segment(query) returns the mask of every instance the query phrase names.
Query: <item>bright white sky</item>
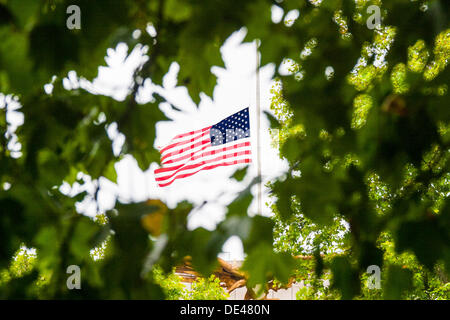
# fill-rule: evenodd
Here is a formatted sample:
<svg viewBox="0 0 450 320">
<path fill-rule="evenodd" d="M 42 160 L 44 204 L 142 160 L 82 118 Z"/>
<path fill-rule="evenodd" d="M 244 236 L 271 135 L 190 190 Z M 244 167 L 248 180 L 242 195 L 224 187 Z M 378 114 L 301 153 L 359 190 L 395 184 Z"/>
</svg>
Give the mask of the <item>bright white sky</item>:
<svg viewBox="0 0 450 320">
<path fill-rule="evenodd" d="M 161 109 L 171 121 L 156 123 L 157 133 L 155 146 L 164 146 L 177 134 L 209 126 L 246 107 L 250 106 L 250 116 L 253 162 L 243 183 L 229 178 L 239 166 L 221 167 L 207 171 L 202 171 L 188 178 L 176 180 L 172 185 L 160 189 L 154 180 L 153 171 L 159 166 L 154 162 L 147 171 L 142 172 L 133 157 L 127 157 L 115 165 L 118 174 L 117 185 L 104 178 L 100 179 L 99 205 L 101 211 L 112 209 L 116 196 L 121 202 L 141 201 L 151 198 L 161 199 L 172 208 L 180 201 L 187 200 L 198 206 L 207 201 L 201 209 L 195 209 L 189 217 L 188 224 L 191 229 L 201 226 L 211 230 L 224 218 L 226 207 L 239 191 L 243 190 L 256 175 L 256 76 L 255 72 L 256 60 L 255 43 L 242 43 L 245 36 L 245 30 L 241 30 L 231 35 L 220 50 L 225 64 L 225 68 L 214 67 L 210 69 L 217 77 L 217 82 L 212 99 L 204 94 L 198 107 L 192 102 L 185 87 L 176 87 L 176 78 L 179 67 L 175 62 L 164 79 L 163 87 L 154 86 L 150 81 L 146 81 L 139 97 L 140 102 L 150 101 L 152 92 L 158 92 L 182 112 L 175 111 L 167 104 L 160 105 Z M 100 67 L 98 76 L 91 84 L 84 81 L 78 81 L 75 72 L 70 72 L 63 85 L 68 89 L 82 86 L 94 92 L 111 96 L 119 100 L 125 99 L 132 81 L 133 70 L 147 57 L 143 54 L 143 48 L 136 48 L 127 59 L 127 46 L 120 43 L 115 50 L 109 48 L 106 60 L 108 67 Z M 271 138 L 268 131 L 269 122 L 263 114 L 261 120 L 261 149 L 263 182 L 280 175 L 287 170 L 287 164 L 279 159 L 277 150 L 271 147 Z M 273 83 L 274 65 L 267 65 L 260 70 L 261 100 L 261 109 L 270 112 L 270 90 Z M 241 240 L 234 236 L 224 245 L 222 257 L 228 260 L 242 260 L 244 256 Z M 84 178 L 86 184 L 82 186 L 75 184 L 72 190 L 67 183 L 60 188 L 64 193 L 75 193 L 85 190 L 93 194 L 95 188 L 88 176 Z M 123 136 L 117 132 L 116 127 L 113 125 L 107 130 L 113 142 L 113 150 L 118 153 L 123 142 Z M 91 216 L 96 214 L 96 205 L 92 200 L 87 199 L 77 206 L 78 211 Z M 23 117 L 17 112 L 11 114 L 11 122 L 19 125 L 23 123 Z M 256 197 L 249 209 L 250 216 L 256 213 Z M 266 188 L 263 188 L 263 203 L 270 202 Z M 270 210 L 264 205 L 263 215 L 271 215 Z M 47 84 L 46 91 L 51 92 L 52 86 Z M 256 196 L 256 185 L 252 192 Z M 20 118 L 16 122 L 12 118 Z"/>
</svg>

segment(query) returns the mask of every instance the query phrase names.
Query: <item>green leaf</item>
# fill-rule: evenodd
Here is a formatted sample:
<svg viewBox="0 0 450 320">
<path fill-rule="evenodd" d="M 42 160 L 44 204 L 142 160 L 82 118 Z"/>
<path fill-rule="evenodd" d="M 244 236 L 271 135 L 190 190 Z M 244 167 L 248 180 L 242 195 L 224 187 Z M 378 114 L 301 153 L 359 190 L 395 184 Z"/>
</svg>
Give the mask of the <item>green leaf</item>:
<svg viewBox="0 0 450 320">
<path fill-rule="evenodd" d="M 41 8 L 39 1 L 31 0 L 9 0 L 7 5 L 11 12 L 14 16 L 20 27 L 29 30 L 29 28 L 33 26 L 37 19 L 37 15 Z"/>
<path fill-rule="evenodd" d="M 69 62 L 77 63 L 79 60 L 79 47 L 78 38 L 66 28 L 64 28 L 59 25 L 47 24 L 49 25 L 38 25 L 34 27 L 30 34 L 29 44 L 30 46 L 30 55 L 34 62 L 35 68 L 48 70 L 48 79 L 50 79 L 52 73 L 57 73 L 63 69 L 65 65 Z"/>
<path fill-rule="evenodd" d="M 156 123 L 159 121 L 166 120 L 165 116 L 158 107 L 157 103 L 150 103 L 143 105 L 139 105 L 129 102 L 130 104 L 126 113 L 118 122 L 118 130 L 126 136 L 126 146 L 124 147 L 126 151 L 132 154 L 137 161 L 141 170 L 146 171 L 152 162 L 156 162 L 159 161 L 160 154 L 157 150 L 153 148 L 153 144 L 156 134 Z"/>
<path fill-rule="evenodd" d="M 243 240 L 248 239 L 252 225 L 252 218 L 245 216 L 237 216 L 233 215 L 222 222 L 218 225 L 218 231 L 223 232 L 224 236 L 225 240 L 234 235 L 235 235 Z"/>
<path fill-rule="evenodd" d="M 10 23 L 14 21 L 14 18 L 12 14 L 6 6 L 0 3 L 0 25 L 6 24 Z"/>
<path fill-rule="evenodd" d="M 292 190 L 293 185 L 293 181 L 288 178 L 287 181 L 276 181 L 273 186 L 272 189 L 277 198 L 276 202 L 276 206 L 282 221 L 286 221 L 290 219 L 290 217 L 294 214 L 293 209 L 293 188 Z"/>
<path fill-rule="evenodd" d="M 359 249 L 359 254 L 360 268 L 364 270 L 366 270 L 368 266 L 372 265 L 376 265 L 380 267 L 380 269 L 383 265 L 383 252 L 381 249 L 377 248 L 375 244 L 369 241 L 364 241 L 361 245 Z"/>
<path fill-rule="evenodd" d="M 53 269 L 58 266 L 61 258 L 59 255 L 59 248 L 61 237 L 54 226 L 49 226 L 41 229 L 37 235 L 34 242 L 39 253 L 39 257 L 37 265 L 39 270 L 42 272 L 46 272 Z"/>
<path fill-rule="evenodd" d="M 141 222 L 142 216 L 159 209 L 157 206 L 149 205 L 145 202 L 141 203 L 125 204 L 118 203 L 115 209 L 107 212 L 108 219 L 114 234 L 111 239 L 111 252 L 104 262 L 102 270 L 102 276 L 104 285 L 103 290 L 112 290 L 108 293 L 104 291 L 101 293 L 106 296 L 123 299 L 161 298 L 161 290 L 152 285 L 147 278 L 142 277 L 142 273 L 145 260 L 152 247 L 147 231 L 142 227 Z M 122 261 L 127 261 L 126 265 Z"/>
<path fill-rule="evenodd" d="M 169 19 L 175 22 L 180 22 L 188 20 L 191 17 L 192 13 L 192 7 L 190 3 L 184 1 L 176 0 L 168 0 L 165 5 L 164 8 L 165 12 L 165 16 Z"/>
<path fill-rule="evenodd" d="M 333 275 L 333 281 L 332 286 L 340 291 L 342 296 L 342 299 L 346 300 L 351 299 L 357 295 L 360 291 L 360 284 L 358 274 L 356 270 L 352 266 L 348 258 L 346 257 L 335 257 L 331 263 L 331 268 Z"/>
<path fill-rule="evenodd" d="M 222 249 L 223 241 L 217 242 L 213 237 L 213 233 L 203 228 L 197 228 L 189 233 L 185 239 L 188 248 L 185 252 L 192 257 L 192 263 L 195 269 L 203 275 L 207 276 L 211 274 L 216 268 L 218 266 L 217 257 L 221 250 Z"/>
<path fill-rule="evenodd" d="M 0 206 L 1 210 L 0 219 L 0 241 L 2 244 L 0 247 L 0 269 L 8 264 L 14 253 L 19 247 L 21 243 L 24 231 L 22 222 L 25 217 L 24 214 L 24 206 L 18 201 L 12 198 L 7 197 L 3 198 L 0 198 Z"/>
<path fill-rule="evenodd" d="M 408 269 L 404 269 L 398 266 L 390 266 L 388 272 L 386 283 L 384 289 L 383 298 L 390 300 L 397 299 L 401 299 L 404 293 L 412 288 L 412 272 Z"/>
<path fill-rule="evenodd" d="M 103 174 L 105 178 L 106 178 L 112 182 L 117 183 L 117 173 L 115 167 L 115 161 L 109 161 L 111 162 L 107 165 L 106 169 Z"/>
<path fill-rule="evenodd" d="M 33 79 L 30 75 L 32 71 L 32 64 L 28 57 L 28 40 L 25 34 L 17 33 L 12 33 L 8 28 L 0 28 L 0 69 L 6 71 L 2 77 L 8 84 L 10 92 L 15 93 L 19 93 L 29 89 L 33 84 Z M 1 91 L 6 90 L 2 86 Z"/>
<path fill-rule="evenodd" d="M 236 170 L 234 174 L 233 173 L 232 178 L 236 180 L 237 181 L 242 181 L 244 178 L 247 172 L 248 168 L 248 166 L 245 167 L 241 169 Z"/>
<path fill-rule="evenodd" d="M 254 179 L 249 185 L 248 187 L 241 192 L 239 194 L 228 206 L 227 211 L 227 217 L 236 216 L 247 216 L 247 211 L 250 204 L 253 198 L 250 190 L 253 185 L 257 183 L 257 179 Z"/>
<path fill-rule="evenodd" d="M 401 224 L 397 233 L 397 250 L 400 252 L 411 249 L 417 257 L 420 262 L 430 269 L 432 269 L 437 260 L 443 255 L 445 248 L 449 248 L 448 239 L 449 234 L 448 230 L 442 228 L 438 223 L 437 219 L 427 219 L 413 222 L 406 222 Z"/>
<path fill-rule="evenodd" d="M 295 185 L 294 189 L 305 215 L 315 222 L 322 224 L 328 225 L 332 223 L 333 217 L 337 212 L 337 205 L 342 197 L 341 188 L 333 173 L 327 173 L 319 163 L 315 162 L 311 157 L 301 162 L 300 166 L 302 175 L 301 178 L 292 181 Z"/>
<path fill-rule="evenodd" d="M 266 115 L 270 122 L 270 127 L 273 128 L 280 128 L 280 123 L 276 117 L 275 117 L 270 113 L 266 111 L 264 111 L 265 116 Z"/>
<path fill-rule="evenodd" d="M 262 244 L 266 244 L 269 246 L 271 246 L 273 242 L 273 230 L 274 224 L 273 220 L 267 217 L 257 215 L 252 218 L 251 222 L 251 226 L 250 233 L 247 239 L 243 238 L 244 250 L 249 253 L 253 248 Z"/>
<path fill-rule="evenodd" d="M 94 240 L 96 236 L 101 230 L 100 226 L 92 220 L 85 216 L 79 218 L 73 234 L 71 238 L 69 246 L 70 250 L 74 257 L 75 261 L 81 261 L 85 260 L 90 259 L 90 250 L 94 248 Z"/>
<path fill-rule="evenodd" d="M 265 289 L 264 287 L 268 280 L 276 279 L 282 283 L 287 283 L 295 270 L 296 262 L 293 257 L 286 253 L 275 253 L 272 248 L 272 246 L 264 243 L 261 243 L 252 249 L 249 253 L 241 269 L 248 273 L 249 277 L 247 283 L 248 287 L 253 288 L 258 285 L 261 285 L 260 290 L 261 291 Z"/>
<path fill-rule="evenodd" d="M 218 44 L 213 43 L 213 44 L 204 45 L 196 39 L 186 38 L 186 41 L 189 41 L 189 46 L 187 43 L 183 45 L 182 49 L 179 54 L 179 62 L 181 66 L 178 76 L 180 84 L 187 87 L 189 93 L 193 101 L 198 105 L 200 102 L 200 93 L 204 93 L 208 96 L 212 97 L 214 88 L 216 84 L 216 76 L 209 71 L 213 65 L 219 66 L 223 64 L 220 53 Z"/>
<path fill-rule="evenodd" d="M 324 262 L 322 257 L 320 254 L 320 249 L 318 248 L 314 251 L 315 265 L 315 274 L 317 278 L 320 278 L 322 276 L 324 269 Z"/>
</svg>

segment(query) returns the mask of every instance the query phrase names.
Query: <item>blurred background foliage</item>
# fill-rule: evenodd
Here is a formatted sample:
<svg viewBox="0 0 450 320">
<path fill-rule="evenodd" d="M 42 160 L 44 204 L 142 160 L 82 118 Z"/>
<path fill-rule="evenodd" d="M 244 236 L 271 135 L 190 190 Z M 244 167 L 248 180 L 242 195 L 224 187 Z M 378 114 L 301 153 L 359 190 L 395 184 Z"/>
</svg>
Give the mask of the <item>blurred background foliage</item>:
<svg viewBox="0 0 450 320">
<path fill-rule="evenodd" d="M 204 278 L 202 277 L 197 279 L 191 284 L 191 288 L 187 289 L 179 276 L 175 274 L 175 269 L 172 274 L 165 275 L 160 268 L 154 268 L 153 270 L 155 281 L 162 287 L 166 297 L 166 299 L 173 300 L 225 300 L 229 298 L 229 294 L 220 285 L 220 280 L 212 274 L 209 278 Z"/>
<path fill-rule="evenodd" d="M 72 0 L 0 0 L 0 131 L 0 298 L 37 299 L 159 299 L 172 297 L 163 281 L 186 256 L 191 257 L 193 267 L 207 278 L 217 266 L 217 256 L 226 240 L 235 235 L 241 238 L 247 256 L 242 269 L 248 274 L 247 285 L 252 288 L 273 279 L 282 285 L 294 277 L 309 284 L 298 293 L 298 298 L 427 299 L 448 299 L 450 268 L 449 133 L 449 100 L 448 96 L 450 45 L 449 2 L 444 0 L 425 1 L 329 0 L 301 1 L 279 0 L 204 1 L 188 0 Z M 193 207 L 185 201 L 170 209 L 158 199 L 139 203 L 116 203 L 115 208 L 92 219 L 77 213 L 75 204 L 87 195 L 68 196 L 59 189 L 63 182 L 74 184 L 80 171 L 95 181 L 101 176 L 116 182 L 115 164 L 126 155 L 132 155 L 144 171 L 160 158 L 153 146 L 156 122 L 167 119 L 158 107 L 166 98 L 155 95 L 150 103 L 142 104 L 136 99 L 145 79 L 160 85 L 172 62 L 179 62 L 178 85 L 186 86 L 193 101 L 199 103 L 201 91 L 211 97 L 216 81 L 209 68 L 223 65 L 219 49 L 228 36 L 245 26 L 247 41 L 260 40 L 261 64 L 273 63 L 277 66 L 276 82 L 272 92 L 272 123 L 278 134 L 274 142 L 291 167 L 286 174 L 269 183 L 273 198 L 273 218 L 246 215 L 252 199 L 251 189 L 256 179 L 229 205 L 225 219 L 212 232 L 203 228 L 188 230 L 186 221 Z M 77 80 L 93 80 L 105 59 L 106 50 L 124 41 L 130 50 L 141 49 L 149 56 L 134 72 L 134 81 L 124 102 L 79 87 L 67 91 L 62 84 L 69 71 L 75 71 Z M 82 269 L 82 289 L 69 291 L 66 286 L 66 267 L 77 264 Z M 379 265 L 382 271 L 382 290 L 369 290 L 365 283 L 368 265 Z M 66 29 L 66 8 L 74 3 L 82 9 L 82 29 Z M 126 138 L 120 153 L 114 154 L 106 128 L 113 123 Z M 374 29 L 367 28 L 368 6 L 375 4 L 381 8 L 382 23 Z M 13 129 L 7 114 L 20 111 L 25 122 Z M 283 19 L 276 24 L 270 15 L 275 6 L 283 10 Z M 297 19 L 288 18 L 293 10 L 300 12 Z M 199 289 L 198 298 L 206 298 L 203 289 Z M 46 84 L 52 84 L 51 93 L 43 89 Z M 243 171 L 233 177 L 242 180 Z M 289 72 L 279 72 L 284 65 Z"/>
</svg>

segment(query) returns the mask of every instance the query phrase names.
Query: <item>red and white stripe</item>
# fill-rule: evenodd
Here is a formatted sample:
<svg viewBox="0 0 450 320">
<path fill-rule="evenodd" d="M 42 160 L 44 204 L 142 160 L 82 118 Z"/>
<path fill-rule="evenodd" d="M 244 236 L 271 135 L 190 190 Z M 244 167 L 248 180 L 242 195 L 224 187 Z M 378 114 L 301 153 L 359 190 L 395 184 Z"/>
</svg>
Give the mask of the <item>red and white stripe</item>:
<svg viewBox="0 0 450 320">
<path fill-rule="evenodd" d="M 228 143 L 216 146 L 211 146 L 210 133 L 211 126 L 202 129 L 178 135 L 165 147 L 160 150 L 161 156 L 161 168 L 155 170 L 155 179 L 160 187 L 168 186 L 177 179 L 189 177 L 200 171 L 213 169 L 220 166 L 226 166 L 251 162 L 251 149 L 250 138 L 241 139 Z"/>
</svg>

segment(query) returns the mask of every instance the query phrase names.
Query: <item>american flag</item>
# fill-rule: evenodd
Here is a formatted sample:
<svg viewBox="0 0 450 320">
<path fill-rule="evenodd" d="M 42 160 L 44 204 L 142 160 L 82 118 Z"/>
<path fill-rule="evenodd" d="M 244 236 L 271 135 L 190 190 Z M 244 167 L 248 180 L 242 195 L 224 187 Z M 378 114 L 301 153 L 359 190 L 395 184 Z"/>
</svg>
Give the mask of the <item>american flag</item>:
<svg viewBox="0 0 450 320">
<path fill-rule="evenodd" d="M 160 187 L 164 187 L 173 183 L 177 179 L 189 177 L 200 171 L 213 169 L 220 166 L 226 166 L 251 162 L 250 126 L 249 107 L 238 112 L 211 126 L 199 130 L 193 131 L 175 136 L 168 145 L 160 150 L 161 156 L 161 168 L 155 170 L 155 179 Z"/>
</svg>

